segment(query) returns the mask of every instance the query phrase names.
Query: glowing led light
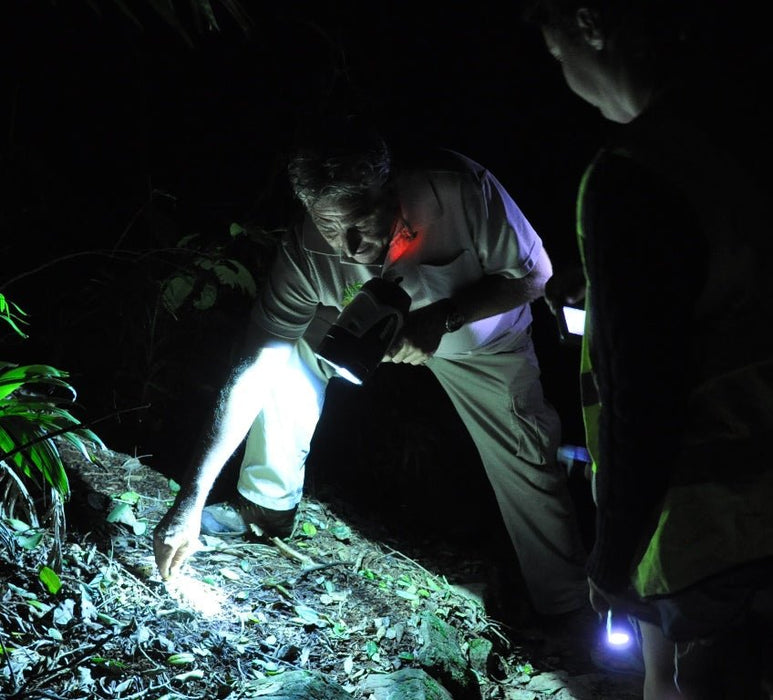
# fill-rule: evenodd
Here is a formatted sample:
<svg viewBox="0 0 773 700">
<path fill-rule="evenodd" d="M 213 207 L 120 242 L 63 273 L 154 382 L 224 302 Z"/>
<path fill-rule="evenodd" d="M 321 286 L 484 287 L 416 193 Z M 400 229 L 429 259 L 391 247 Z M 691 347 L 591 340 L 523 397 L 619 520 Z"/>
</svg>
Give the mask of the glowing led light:
<svg viewBox="0 0 773 700">
<path fill-rule="evenodd" d="M 612 646 L 617 647 L 623 647 L 631 643 L 632 637 L 630 631 L 614 617 L 611 608 L 607 614 L 606 627 L 607 643 Z"/>
</svg>

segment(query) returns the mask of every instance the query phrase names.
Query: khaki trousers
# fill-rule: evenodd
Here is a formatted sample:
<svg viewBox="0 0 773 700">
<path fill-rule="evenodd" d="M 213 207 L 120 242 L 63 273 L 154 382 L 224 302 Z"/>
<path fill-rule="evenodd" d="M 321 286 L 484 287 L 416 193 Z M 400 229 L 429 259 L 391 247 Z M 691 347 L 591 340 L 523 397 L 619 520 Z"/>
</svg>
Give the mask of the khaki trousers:
<svg viewBox="0 0 773 700">
<path fill-rule="evenodd" d="M 540 614 L 559 614 L 576 609 L 587 601 L 588 593 L 584 570 L 585 555 L 565 472 L 556 459 L 561 430 L 559 416 L 543 397 L 539 366 L 530 339 L 519 352 L 472 356 L 462 359 L 432 358 L 426 363 L 449 396 L 476 445 L 516 553 L 533 606 Z M 299 502 L 303 492 L 305 461 L 313 434 L 320 417 L 327 383 L 335 373 L 316 359 L 308 343 L 301 340 L 294 351 L 284 377 L 278 377 L 263 409 L 249 432 L 237 488 L 246 498 L 270 509 L 288 510 Z"/>
</svg>

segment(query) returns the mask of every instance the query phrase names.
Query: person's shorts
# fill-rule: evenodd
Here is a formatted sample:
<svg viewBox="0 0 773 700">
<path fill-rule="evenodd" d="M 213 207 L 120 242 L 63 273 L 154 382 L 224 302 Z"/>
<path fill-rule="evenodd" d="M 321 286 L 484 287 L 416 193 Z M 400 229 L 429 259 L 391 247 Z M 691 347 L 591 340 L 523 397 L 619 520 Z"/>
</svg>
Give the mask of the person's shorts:
<svg viewBox="0 0 773 700">
<path fill-rule="evenodd" d="M 711 637 L 719 631 L 741 625 L 752 624 L 773 627 L 773 559 L 765 559 L 728 570 L 703 581 L 675 594 L 647 600 L 646 604 L 656 612 L 657 617 L 653 619 L 661 628 L 666 636 L 676 642 Z"/>
</svg>

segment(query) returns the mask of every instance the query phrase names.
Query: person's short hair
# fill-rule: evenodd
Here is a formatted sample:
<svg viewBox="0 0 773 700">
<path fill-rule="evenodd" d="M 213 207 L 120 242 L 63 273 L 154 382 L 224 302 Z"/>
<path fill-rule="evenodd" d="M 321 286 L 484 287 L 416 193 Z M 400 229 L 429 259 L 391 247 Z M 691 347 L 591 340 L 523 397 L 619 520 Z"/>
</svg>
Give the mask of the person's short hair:
<svg viewBox="0 0 773 700">
<path fill-rule="evenodd" d="M 716 15 L 714 4 L 718 0 L 524 0 L 522 7 L 522 16 L 528 22 L 542 27 L 558 29 L 570 36 L 578 36 L 580 31 L 576 19 L 578 10 L 583 8 L 592 12 L 608 38 L 613 37 L 624 42 L 627 54 L 642 65 L 648 65 L 657 72 L 673 70 L 672 60 L 680 59 L 698 49 L 709 37 Z"/>
<path fill-rule="evenodd" d="M 296 138 L 295 146 L 288 160 L 287 170 L 293 193 L 307 209 L 323 198 L 338 199 L 356 197 L 375 188 L 384 186 L 390 175 L 391 157 L 389 148 L 379 132 L 371 125 L 354 116 L 337 118 L 318 119 L 301 129 Z"/>
</svg>

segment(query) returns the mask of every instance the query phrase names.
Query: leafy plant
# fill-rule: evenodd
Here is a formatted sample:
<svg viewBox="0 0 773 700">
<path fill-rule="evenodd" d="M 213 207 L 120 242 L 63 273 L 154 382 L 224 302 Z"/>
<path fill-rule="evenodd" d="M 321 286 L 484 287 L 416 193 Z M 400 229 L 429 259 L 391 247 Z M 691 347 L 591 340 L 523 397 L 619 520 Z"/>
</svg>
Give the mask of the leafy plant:
<svg viewBox="0 0 773 700">
<path fill-rule="evenodd" d="M 253 275 L 242 262 L 231 256 L 222 244 L 207 248 L 201 246 L 199 236 L 194 234 L 183 237 L 177 244 L 178 249 L 188 251 L 188 263 L 163 280 L 161 286 L 161 300 L 166 311 L 175 318 L 187 302 L 196 310 L 205 311 L 214 307 L 223 289 L 235 289 L 253 299 L 256 294 L 256 281 Z M 237 224 L 231 224 L 230 235 L 232 239 L 247 234 L 246 230 Z"/>
<path fill-rule="evenodd" d="M 52 527 L 57 553 L 60 547 L 65 525 L 64 504 L 70 496 L 69 484 L 56 439 L 60 437 L 81 451 L 87 459 L 93 460 L 93 446 L 105 447 L 100 438 L 76 420 L 69 410 L 76 398 L 76 392 L 68 382 L 68 373 L 47 365 L 21 365 L 0 361 L 0 518 L 24 521 L 33 528 L 43 524 Z M 0 293 L 0 318 L 10 325 L 18 335 L 25 336 L 14 322 L 24 313 Z"/>
</svg>

